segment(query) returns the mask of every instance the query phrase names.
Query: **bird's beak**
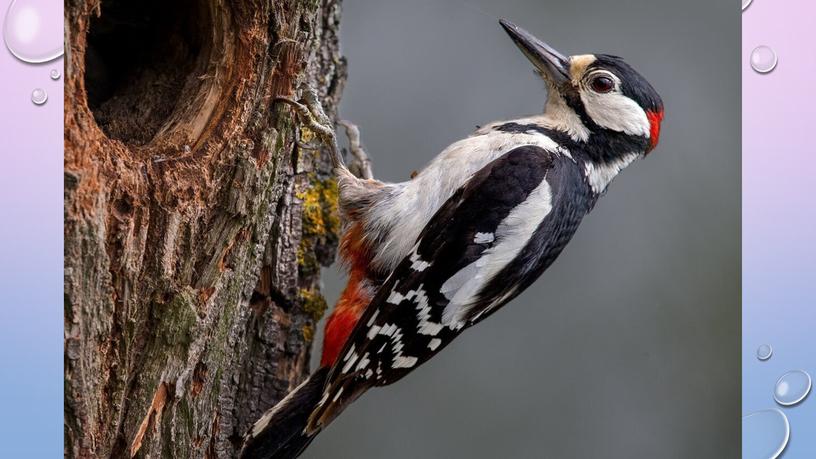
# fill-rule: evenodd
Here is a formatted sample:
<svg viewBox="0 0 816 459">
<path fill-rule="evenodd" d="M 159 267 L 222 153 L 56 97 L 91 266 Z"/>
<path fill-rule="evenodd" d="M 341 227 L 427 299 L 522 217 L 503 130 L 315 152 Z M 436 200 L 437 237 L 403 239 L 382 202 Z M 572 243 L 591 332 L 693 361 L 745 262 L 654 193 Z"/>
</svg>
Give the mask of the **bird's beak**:
<svg viewBox="0 0 816 459">
<path fill-rule="evenodd" d="M 559 52 L 520 27 L 504 19 L 500 19 L 500 24 L 505 30 L 514 42 L 541 74 L 552 81 L 556 86 L 560 86 L 570 80 L 569 71 L 569 60 Z"/>
</svg>

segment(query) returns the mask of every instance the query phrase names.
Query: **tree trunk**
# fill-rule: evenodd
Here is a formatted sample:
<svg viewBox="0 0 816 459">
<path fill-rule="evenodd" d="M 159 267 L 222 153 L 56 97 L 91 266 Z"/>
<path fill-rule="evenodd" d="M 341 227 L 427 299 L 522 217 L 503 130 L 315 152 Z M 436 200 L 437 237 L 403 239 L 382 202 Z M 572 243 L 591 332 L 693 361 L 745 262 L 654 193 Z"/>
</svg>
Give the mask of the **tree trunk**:
<svg viewBox="0 0 816 459">
<path fill-rule="evenodd" d="M 316 324 L 327 306 L 318 288 L 319 267 L 333 262 L 337 239 L 336 183 L 328 174 L 327 153 L 299 149 L 294 140 L 311 136 L 298 125 L 289 106 L 274 102 L 275 96 L 296 96 L 302 82 L 317 88 L 328 114 L 333 118 L 345 77 L 345 63 L 339 54 L 337 33 L 340 10 L 338 0 L 180 0 L 176 1 L 66 0 L 65 157 L 65 449 L 66 457 L 234 457 L 249 425 L 308 374 L 309 351 Z"/>
</svg>

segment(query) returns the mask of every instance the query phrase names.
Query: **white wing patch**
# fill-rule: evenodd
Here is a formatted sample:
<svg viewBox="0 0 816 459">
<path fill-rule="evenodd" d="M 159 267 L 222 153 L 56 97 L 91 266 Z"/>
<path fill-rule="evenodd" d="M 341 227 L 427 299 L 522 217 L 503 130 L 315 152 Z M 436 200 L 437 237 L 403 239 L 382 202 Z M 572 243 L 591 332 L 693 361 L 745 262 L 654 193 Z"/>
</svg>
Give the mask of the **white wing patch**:
<svg viewBox="0 0 816 459">
<path fill-rule="evenodd" d="M 418 333 L 425 335 L 436 336 L 442 329 L 444 325 L 429 320 L 430 318 L 431 307 L 428 303 L 428 298 L 421 284 L 415 292 L 418 324 Z"/>
<path fill-rule="evenodd" d="M 353 343 L 352 346 L 344 357 L 343 361 L 347 361 L 348 360 L 354 355 L 356 355 L 354 351 L 355 351 L 355 347 Z"/>
<path fill-rule="evenodd" d="M 397 292 L 392 290 L 387 299 L 386 302 L 396 305 L 399 305 L 405 298 L 405 296 Z"/>
<path fill-rule="evenodd" d="M 341 372 L 343 373 L 347 373 L 351 368 L 357 360 L 358 358 L 357 353 L 353 354 L 349 360 L 347 360 Z"/>
<path fill-rule="evenodd" d="M 450 301 L 443 313 L 442 323 L 449 326 L 462 326 L 465 318 L 475 300 L 478 293 L 489 281 L 517 256 L 530 239 L 541 222 L 552 210 L 552 190 L 545 178 L 528 196 L 526 200 L 515 207 L 499 225 L 495 233 L 496 244 L 485 250 L 480 258 L 455 274 L 443 284 L 441 291 Z"/>
<path fill-rule="evenodd" d="M 417 363 L 418 359 L 415 357 L 397 356 L 399 357 L 395 357 L 391 368 L 411 368 Z"/>
<path fill-rule="evenodd" d="M 379 310 L 375 310 L 371 317 L 367 323 L 367 326 L 372 326 L 374 323 L 379 313 Z"/>
<path fill-rule="evenodd" d="M 474 237 L 473 242 L 477 244 L 486 244 L 494 242 L 494 233 L 487 233 L 477 232 Z"/>
<path fill-rule="evenodd" d="M 365 353 L 363 357 L 360 360 L 358 364 L 355 369 L 355 371 L 359 371 L 363 369 L 367 368 L 370 362 L 369 355 L 368 353 Z"/>
<path fill-rule="evenodd" d="M 470 264 L 458 271 L 452 276 L 441 286 L 440 291 L 449 301 L 453 300 L 454 296 L 464 287 L 466 283 L 474 278 L 478 273 L 480 266 L 478 265 L 479 261 L 479 260 Z"/>
<path fill-rule="evenodd" d="M 415 246 L 410 256 L 410 260 L 412 263 L 411 268 L 416 271 L 420 272 L 426 270 L 430 265 L 430 263 L 425 261 L 421 260 L 417 252 L 417 246 Z"/>
</svg>

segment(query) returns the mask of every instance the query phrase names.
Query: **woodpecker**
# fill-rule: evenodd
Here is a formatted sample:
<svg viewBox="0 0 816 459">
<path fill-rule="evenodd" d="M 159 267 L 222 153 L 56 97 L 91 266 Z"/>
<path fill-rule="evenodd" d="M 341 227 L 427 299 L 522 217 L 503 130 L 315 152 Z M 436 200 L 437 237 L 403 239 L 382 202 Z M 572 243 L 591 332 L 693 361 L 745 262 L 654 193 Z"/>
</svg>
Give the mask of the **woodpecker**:
<svg viewBox="0 0 816 459">
<path fill-rule="evenodd" d="M 296 458 L 318 433 L 369 388 L 391 384 L 426 362 L 466 329 L 480 322 L 521 293 L 552 264 L 576 231 L 580 223 L 619 172 L 657 147 L 663 115 L 663 101 L 647 80 L 621 58 L 603 53 L 565 56 L 510 21 L 498 21 L 543 79 L 548 93 L 543 114 L 485 124 L 468 137 L 450 145 L 411 180 L 401 183 L 385 183 L 369 177 L 358 178 L 351 174 L 336 154 L 333 159 L 340 189 L 340 203 L 346 223 L 340 251 L 349 268 L 349 282 L 327 324 L 320 368 L 257 421 L 246 437 L 242 456 L 250 458 Z M 337 152 L 333 129 L 324 129 Z"/>
</svg>

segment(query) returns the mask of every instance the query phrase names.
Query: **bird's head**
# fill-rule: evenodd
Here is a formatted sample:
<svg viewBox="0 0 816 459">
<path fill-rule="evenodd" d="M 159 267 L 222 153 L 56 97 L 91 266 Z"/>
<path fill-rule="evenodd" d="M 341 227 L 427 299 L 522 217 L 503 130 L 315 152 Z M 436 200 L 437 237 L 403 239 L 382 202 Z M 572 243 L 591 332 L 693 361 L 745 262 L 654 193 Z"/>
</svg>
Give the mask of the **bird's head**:
<svg viewBox="0 0 816 459">
<path fill-rule="evenodd" d="M 499 22 L 518 47 L 531 62 L 547 83 L 549 89 L 548 110 L 561 111 L 560 116 L 572 118 L 571 125 L 581 124 L 576 130 L 585 129 L 587 134 L 603 132 L 618 133 L 643 140 L 645 154 L 654 149 L 658 143 L 663 115 L 663 104 L 660 97 L 648 81 L 621 58 L 603 54 L 592 54 L 565 56 L 523 29 L 504 19 Z"/>
</svg>

